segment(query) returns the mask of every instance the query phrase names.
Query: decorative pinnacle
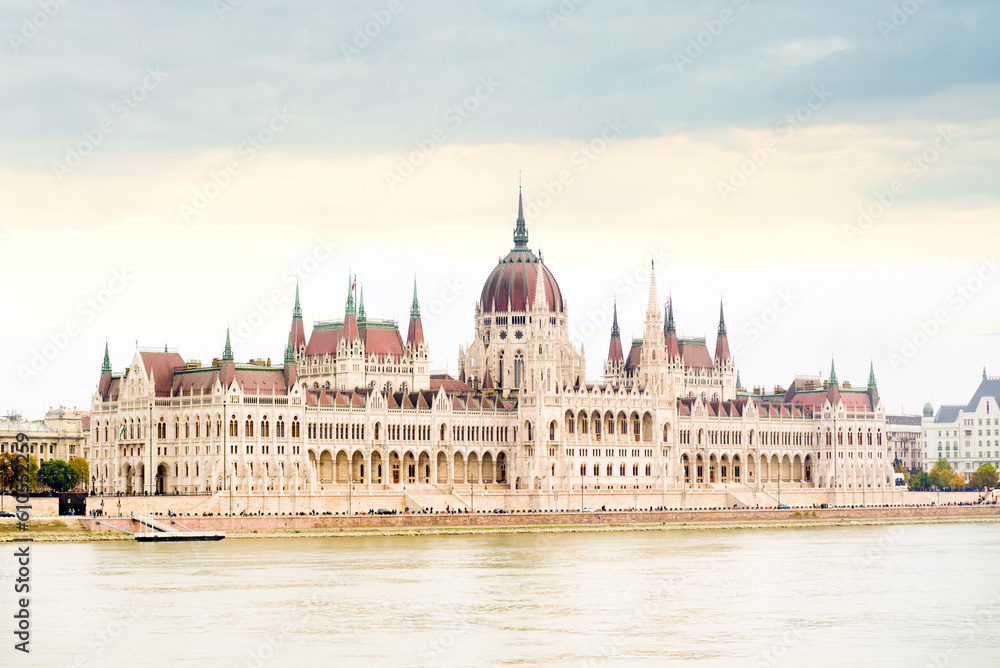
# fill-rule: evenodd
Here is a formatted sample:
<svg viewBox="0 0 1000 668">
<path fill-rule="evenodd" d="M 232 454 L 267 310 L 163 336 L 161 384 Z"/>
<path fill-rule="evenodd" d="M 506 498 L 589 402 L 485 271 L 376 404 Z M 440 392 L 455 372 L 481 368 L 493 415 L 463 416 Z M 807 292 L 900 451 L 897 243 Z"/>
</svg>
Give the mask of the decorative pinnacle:
<svg viewBox="0 0 1000 668">
<path fill-rule="evenodd" d="M 831 360 L 831 368 L 829 382 L 831 386 L 839 384 L 838 382 L 835 370 L 834 362 L 835 361 Z"/>
<path fill-rule="evenodd" d="M 366 313 L 364 305 L 363 290 L 363 283 L 359 289 L 358 321 L 362 322 L 366 321 Z"/>
<path fill-rule="evenodd" d="M 677 331 L 676 330 L 673 313 L 673 308 L 672 295 L 668 295 L 667 315 L 666 320 L 664 328 L 665 333 Z"/>
<path fill-rule="evenodd" d="M 614 307 L 613 324 L 611 336 L 614 338 L 620 338 L 620 331 L 617 316 L 617 305 L 615 299 Z"/>
<path fill-rule="evenodd" d="M 352 277 L 349 272 L 348 283 L 348 296 L 345 311 L 345 315 L 355 315 L 355 305 L 353 293 L 353 287 Z"/>
<path fill-rule="evenodd" d="M 868 388 L 872 388 L 876 387 L 876 381 L 874 373 L 873 360 L 870 364 L 870 373 L 868 381 Z"/>
<path fill-rule="evenodd" d="M 514 234 L 515 249 L 527 249 L 528 237 L 523 211 L 523 202 L 520 184 L 519 186 L 518 209 L 518 217 L 516 222 L 516 226 Z"/>
<path fill-rule="evenodd" d="M 741 384 L 739 369 L 738 371 L 737 369 L 736 386 L 737 391 L 743 391 L 744 389 Z"/>
<path fill-rule="evenodd" d="M 285 348 L 284 363 L 287 366 L 291 365 L 295 363 L 295 356 L 293 348 L 292 338 L 291 331 L 289 331 L 287 347 Z"/>
<path fill-rule="evenodd" d="M 108 342 L 106 340 L 106 345 L 103 363 L 102 366 L 102 373 L 111 373 L 111 366 L 109 354 Z"/>
<path fill-rule="evenodd" d="M 413 300 L 412 300 L 410 316 L 412 318 L 420 318 L 420 311 L 417 294 L 417 285 L 416 278 L 415 276 L 413 287 Z"/>
<path fill-rule="evenodd" d="M 230 332 L 228 326 L 227 328 L 226 342 L 223 353 L 222 360 L 224 362 L 232 362 L 234 358 L 233 359 L 233 354 L 230 341 Z"/>
<path fill-rule="evenodd" d="M 293 311 L 293 319 L 302 320 L 302 313 L 300 305 L 299 290 L 299 283 L 297 279 L 296 284 L 295 299 Z"/>
</svg>

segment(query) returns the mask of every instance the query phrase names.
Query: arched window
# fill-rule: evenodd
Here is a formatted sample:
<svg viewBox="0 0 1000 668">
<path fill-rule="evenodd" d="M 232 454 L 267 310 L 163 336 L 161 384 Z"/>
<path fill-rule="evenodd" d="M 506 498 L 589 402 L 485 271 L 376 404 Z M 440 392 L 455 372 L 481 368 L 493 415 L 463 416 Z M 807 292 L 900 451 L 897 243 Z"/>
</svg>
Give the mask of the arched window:
<svg viewBox="0 0 1000 668">
<path fill-rule="evenodd" d="M 593 466 L 593 473 L 596 477 L 600 475 L 600 471 L 599 464 L 595 463 Z"/>
<path fill-rule="evenodd" d="M 444 423 L 443 422 L 440 426 L 440 440 L 443 441 L 445 440 L 446 428 Z"/>
<path fill-rule="evenodd" d="M 626 465 L 622 462 L 619 467 L 621 477 L 626 475 Z"/>
<path fill-rule="evenodd" d="M 522 352 L 518 350 L 515 354 L 514 369 L 514 388 L 520 388 L 522 383 L 524 361 Z"/>
<path fill-rule="evenodd" d="M 166 426 L 165 419 L 161 418 L 157 426 L 157 437 L 162 439 L 166 439 Z"/>
<path fill-rule="evenodd" d="M 175 434 L 174 438 L 178 439 L 180 438 L 179 433 L 179 418 L 175 418 Z"/>
<path fill-rule="evenodd" d="M 260 436 L 264 438 L 269 437 L 269 422 L 266 415 L 264 415 L 260 426 Z"/>
<path fill-rule="evenodd" d="M 501 351 L 498 356 L 498 367 L 499 389 L 504 389 L 504 353 L 505 352 Z"/>
<path fill-rule="evenodd" d="M 221 437 L 221 415 L 217 414 L 216 423 L 216 437 Z"/>
<path fill-rule="evenodd" d="M 583 477 L 587 475 L 587 469 L 586 464 L 581 464 L 580 467 L 580 473 L 581 477 Z"/>
<path fill-rule="evenodd" d="M 549 439 L 550 441 L 555 440 L 555 435 L 556 421 L 551 421 L 549 427 Z"/>
<path fill-rule="evenodd" d="M 190 438 L 190 418 L 186 416 L 185 421 L 185 437 L 186 439 Z"/>
<path fill-rule="evenodd" d="M 638 476 L 639 474 L 639 466 L 636 462 L 633 465 L 633 476 Z M 648 464 L 647 467 L 648 469 Z"/>
<path fill-rule="evenodd" d="M 606 466 L 606 475 L 610 477 L 613 476 L 613 464 L 609 463 Z"/>
<path fill-rule="evenodd" d="M 284 438 L 285 434 L 285 427 L 284 423 L 283 416 L 279 416 L 276 422 L 276 436 L 279 438 Z"/>
<path fill-rule="evenodd" d="M 238 437 L 238 423 L 234 414 L 230 419 L 229 437 Z"/>
<path fill-rule="evenodd" d="M 292 438 L 298 438 L 300 435 L 300 427 L 299 422 L 297 416 L 293 418 L 292 427 Z"/>
</svg>

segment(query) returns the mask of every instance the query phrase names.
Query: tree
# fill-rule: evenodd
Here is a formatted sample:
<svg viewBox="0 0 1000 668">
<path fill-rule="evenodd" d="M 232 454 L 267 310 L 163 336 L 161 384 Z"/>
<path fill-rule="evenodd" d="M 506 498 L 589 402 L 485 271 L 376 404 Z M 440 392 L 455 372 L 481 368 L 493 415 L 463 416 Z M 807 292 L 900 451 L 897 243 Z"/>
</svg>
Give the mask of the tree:
<svg viewBox="0 0 1000 668">
<path fill-rule="evenodd" d="M 909 484 L 910 478 L 910 473 L 908 469 L 900 463 L 894 466 L 894 472 L 902 474 L 905 483 Z"/>
<path fill-rule="evenodd" d="M 909 483 L 909 488 L 916 490 L 923 490 L 929 488 L 929 475 L 926 471 L 921 471 L 911 476 Z"/>
<path fill-rule="evenodd" d="M 74 457 L 69 462 L 69 464 L 77 474 L 78 480 L 83 483 L 85 489 L 89 489 L 89 466 L 86 460 L 80 457 Z"/>
<path fill-rule="evenodd" d="M 944 489 L 951 487 L 953 469 L 949 461 L 942 457 L 936 463 L 928 475 L 928 482 L 930 486 L 934 486 Z"/>
<path fill-rule="evenodd" d="M 42 463 L 38 471 L 38 482 L 57 492 L 65 492 L 70 490 L 79 482 L 79 477 L 75 469 L 68 463 L 62 460 L 49 460 Z"/>
<path fill-rule="evenodd" d="M 13 490 L 15 482 L 15 453 L 0 453 L 0 493 L 5 493 Z"/>
<path fill-rule="evenodd" d="M 954 490 L 963 489 L 966 487 L 967 482 L 965 478 L 962 474 L 957 472 L 953 472 L 950 480 L 948 486 L 951 489 L 956 489 Z"/>
<path fill-rule="evenodd" d="M 969 486 L 975 488 L 984 488 L 988 490 L 996 487 L 998 483 L 998 474 L 996 469 L 991 463 L 984 463 L 973 473 L 970 479 Z"/>
</svg>

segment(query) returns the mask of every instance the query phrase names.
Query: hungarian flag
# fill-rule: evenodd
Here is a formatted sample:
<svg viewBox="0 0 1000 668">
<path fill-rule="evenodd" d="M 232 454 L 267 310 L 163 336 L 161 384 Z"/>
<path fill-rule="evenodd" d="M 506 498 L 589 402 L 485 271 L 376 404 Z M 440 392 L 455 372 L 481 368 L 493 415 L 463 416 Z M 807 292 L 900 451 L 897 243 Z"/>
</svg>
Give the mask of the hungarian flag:
<svg viewBox="0 0 1000 668">
<path fill-rule="evenodd" d="M 119 433 L 118 437 L 119 439 L 123 439 L 125 434 L 126 425 L 125 424 L 123 420 L 119 428 Z"/>
</svg>

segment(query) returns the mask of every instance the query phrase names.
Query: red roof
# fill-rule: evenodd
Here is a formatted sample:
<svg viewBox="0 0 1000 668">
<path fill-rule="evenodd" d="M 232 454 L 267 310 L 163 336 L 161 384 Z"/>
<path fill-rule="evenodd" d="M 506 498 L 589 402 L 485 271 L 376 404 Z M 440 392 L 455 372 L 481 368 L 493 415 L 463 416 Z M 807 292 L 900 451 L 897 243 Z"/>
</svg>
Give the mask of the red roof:
<svg viewBox="0 0 1000 668">
<path fill-rule="evenodd" d="M 430 388 L 435 392 L 442 387 L 446 393 L 459 392 L 471 392 L 472 388 L 462 381 L 457 380 L 446 374 L 435 374 L 430 376 Z"/>
<path fill-rule="evenodd" d="M 292 323 L 291 332 L 291 338 L 293 350 L 297 353 L 303 344 L 304 346 L 306 342 L 304 327 L 302 320 L 298 318 L 294 318 Z"/>
<path fill-rule="evenodd" d="M 702 342 L 680 341 L 679 344 L 681 353 L 684 359 L 685 366 L 691 368 L 714 368 L 714 363 L 709 353 L 706 345 Z"/>
<path fill-rule="evenodd" d="M 719 360 L 725 361 L 731 358 L 728 342 L 728 338 L 726 334 L 718 336 L 716 343 L 715 358 Z"/>
<path fill-rule="evenodd" d="M 81 429 L 84 431 L 90 430 L 91 416 L 81 416 Z"/>
<path fill-rule="evenodd" d="M 387 355 L 397 358 L 403 354 L 404 350 L 404 345 L 398 329 L 370 328 L 365 327 L 361 331 L 366 353 L 369 355 L 374 354 L 380 357 Z"/>
<path fill-rule="evenodd" d="M 542 266 L 543 278 L 549 310 L 553 312 L 563 312 L 564 304 L 560 289 L 554 277 L 547 267 L 528 249 L 514 249 L 494 269 L 485 282 L 480 301 L 482 310 L 487 313 L 531 310 L 535 297 L 535 290 L 538 266 Z"/>
<path fill-rule="evenodd" d="M 330 328 L 313 329 L 310 336 L 306 351 L 306 355 L 310 356 L 317 355 L 335 355 L 341 334 L 341 328 Z"/>
<path fill-rule="evenodd" d="M 611 338 L 608 357 L 608 361 L 613 362 L 620 362 L 624 359 L 620 337 L 621 336 L 612 336 Z"/>
<path fill-rule="evenodd" d="M 626 360 L 625 365 L 626 370 L 630 371 L 636 368 L 640 365 L 642 348 L 643 344 L 640 342 L 633 342 Z"/>
<path fill-rule="evenodd" d="M 407 344 L 418 345 L 424 342 L 424 339 L 422 327 L 422 320 L 418 317 L 411 317 L 408 330 L 407 339 Z"/>
<path fill-rule="evenodd" d="M 151 374 L 154 378 L 155 386 L 155 396 L 160 397 L 170 396 L 170 392 L 173 382 L 173 371 L 184 366 L 184 359 L 178 353 L 158 352 L 141 352 L 140 356 L 148 378 Z"/>
</svg>

